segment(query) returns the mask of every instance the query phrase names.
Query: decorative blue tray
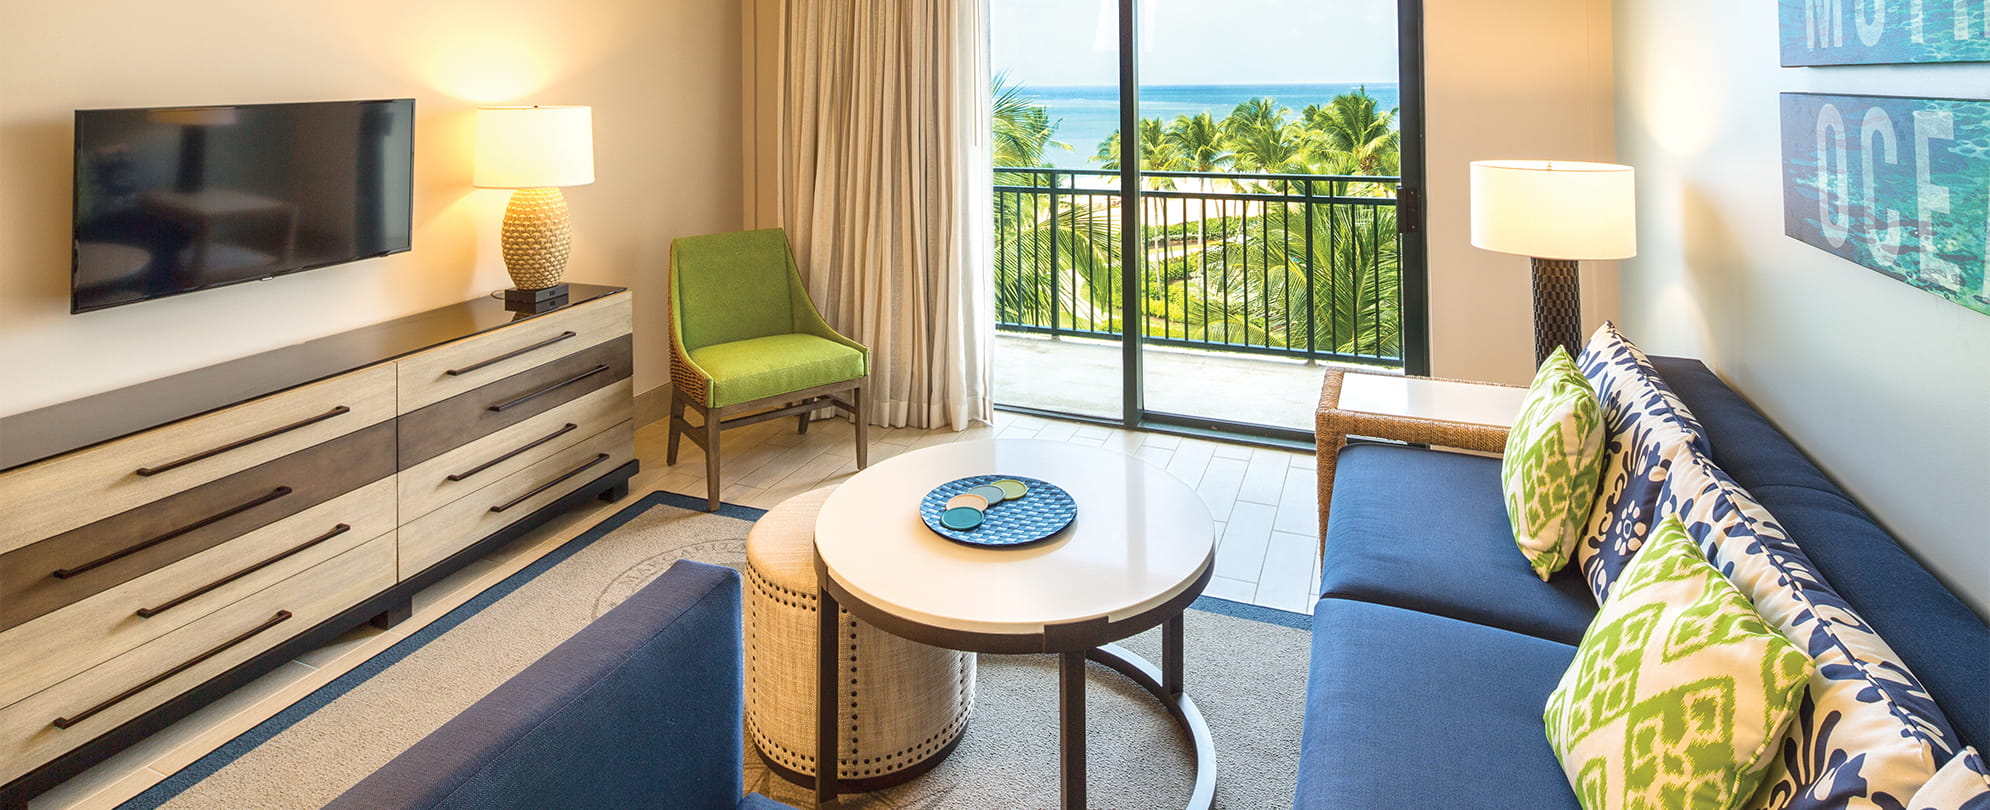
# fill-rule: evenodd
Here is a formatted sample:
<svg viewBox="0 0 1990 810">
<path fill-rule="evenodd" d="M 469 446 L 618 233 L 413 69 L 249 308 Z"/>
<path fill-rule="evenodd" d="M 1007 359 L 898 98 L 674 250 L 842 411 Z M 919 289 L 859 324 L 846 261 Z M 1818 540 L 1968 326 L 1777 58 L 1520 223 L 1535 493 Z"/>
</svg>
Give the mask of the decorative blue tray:
<svg viewBox="0 0 1990 810">
<path fill-rule="evenodd" d="M 938 486 L 925 495 L 919 506 L 922 521 L 935 533 L 954 541 L 977 546 L 1015 546 L 1044 540 L 1062 530 L 1075 519 L 1076 503 L 1065 490 L 1051 483 L 1029 477 L 1004 475 L 980 475 L 962 478 Z M 949 500 L 968 491 L 1006 479 L 1022 482 L 1029 490 L 1018 500 L 1006 500 L 986 508 L 980 526 L 971 529 L 959 530 L 942 525 L 941 519 Z"/>
</svg>

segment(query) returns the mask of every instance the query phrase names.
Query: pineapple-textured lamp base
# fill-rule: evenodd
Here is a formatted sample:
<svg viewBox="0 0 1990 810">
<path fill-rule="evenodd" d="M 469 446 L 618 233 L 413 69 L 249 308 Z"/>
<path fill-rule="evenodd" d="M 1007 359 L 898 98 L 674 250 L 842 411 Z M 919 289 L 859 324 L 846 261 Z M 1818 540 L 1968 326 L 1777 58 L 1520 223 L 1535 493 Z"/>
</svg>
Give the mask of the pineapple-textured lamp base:
<svg viewBox="0 0 1990 810">
<path fill-rule="evenodd" d="M 509 274 L 520 291 L 544 290 L 559 285 L 570 253 L 571 229 L 568 207 L 559 188 L 520 188 L 513 192 L 506 209 L 501 230 L 501 251 Z"/>
</svg>

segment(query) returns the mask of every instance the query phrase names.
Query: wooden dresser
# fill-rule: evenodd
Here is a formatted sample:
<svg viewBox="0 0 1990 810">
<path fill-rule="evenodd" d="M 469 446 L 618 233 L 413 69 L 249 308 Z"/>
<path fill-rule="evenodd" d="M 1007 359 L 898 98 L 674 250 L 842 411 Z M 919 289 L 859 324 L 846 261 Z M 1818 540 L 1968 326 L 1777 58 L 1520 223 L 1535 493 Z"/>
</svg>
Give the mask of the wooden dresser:
<svg viewBox="0 0 1990 810">
<path fill-rule="evenodd" d="M 497 300 L 481 299 L 0 420 L 0 795 L 0 808 L 24 807 L 28 799 L 212 700 L 361 623 L 388 626 L 408 616 L 412 594 L 586 499 L 621 499 L 633 474 L 631 295 L 618 288 L 576 284 L 568 305 L 539 315 L 510 314 Z"/>
</svg>

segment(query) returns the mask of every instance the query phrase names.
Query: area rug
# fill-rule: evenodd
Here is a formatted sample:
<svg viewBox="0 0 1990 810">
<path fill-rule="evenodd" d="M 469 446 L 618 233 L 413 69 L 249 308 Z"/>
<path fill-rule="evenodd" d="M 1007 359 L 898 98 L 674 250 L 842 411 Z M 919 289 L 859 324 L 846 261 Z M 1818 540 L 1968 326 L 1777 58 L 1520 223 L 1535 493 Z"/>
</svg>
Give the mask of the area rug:
<svg viewBox="0 0 1990 810">
<path fill-rule="evenodd" d="M 649 495 L 303 700 L 123 805 L 124 809 L 319 808 L 617 604 L 681 558 L 742 567 L 746 533 L 761 511 L 728 505 L 715 514 L 701 511 L 702 500 L 660 491 Z M 1185 618 L 1186 682 L 1211 727 L 1218 754 L 1216 807 L 1253 808 L 1289 805 L 1295 780 L 1309 646 L 1305 616 L 1208 598 L 1198 599 Z M 840 809 L 1052 807 L 1058 802 L 1056 662 L 1049 656 L 981 656 L 974 716 L 957 750 L 939 768 L 894 789 L 844 797 Z M 1188 794 L 1192 768 L 1185 737 L 1152 698 L 1118 674 L 1094 663 L 1090 672 L 1087 720 L 1091 805 L 1117 808 L 1182 806 Z M 811 793 L 770 773 L 748 747 L 746 786 L 800 808 L 813 807 Z M 1127 640 L 1123 646 L 1158 661 L 1158 630 Z"/>
</svg>

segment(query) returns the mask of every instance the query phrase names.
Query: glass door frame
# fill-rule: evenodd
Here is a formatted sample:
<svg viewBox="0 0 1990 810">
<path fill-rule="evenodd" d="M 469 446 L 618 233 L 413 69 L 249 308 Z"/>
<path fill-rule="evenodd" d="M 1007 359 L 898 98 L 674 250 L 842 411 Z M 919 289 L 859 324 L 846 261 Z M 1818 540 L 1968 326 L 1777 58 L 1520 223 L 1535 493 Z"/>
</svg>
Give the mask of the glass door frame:
<svg viewBox="0 0 1990 810">
<path fill-rule="evenodd" d="M 1423 0 L 1397 0 L 1399 117 L 1401 171 L 1397 197 L 1399 294 L 1402 299 L 1401 337 L 1405 374 L 1427 376 L 1430 368 L 1425 188 L 1426 182 Z M 1140 138 L 1121 137 L 1120 188 L 1121 324 L 1122 366 L 1122 414 L 1118 420 L 1015 406 L 998 406 L 1007 411 L 1115 425 L 1128 429 L 1250 440 L 1284 446 L 1312 446 L 1314 433 L 1234 420 L 1149 411 L 1145 402 L 1144 332 L 1142 275 L 1128 257 L 1138 257 L 1144 249 L 1141 228 Z M 1140 132 L 1138 7 L 1142 0 L 1116 0 L 1118 29 L 1119 132 Z"/>
</svg>

